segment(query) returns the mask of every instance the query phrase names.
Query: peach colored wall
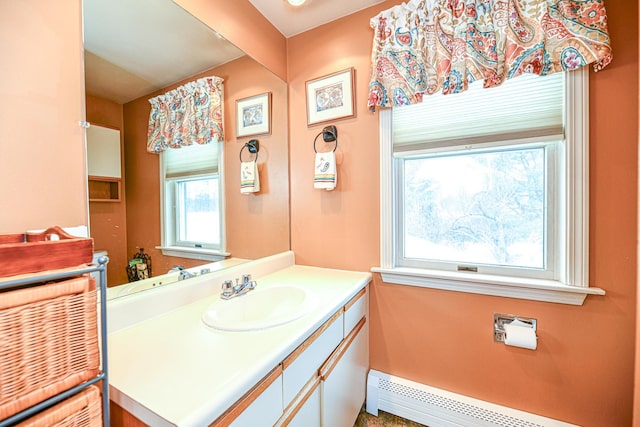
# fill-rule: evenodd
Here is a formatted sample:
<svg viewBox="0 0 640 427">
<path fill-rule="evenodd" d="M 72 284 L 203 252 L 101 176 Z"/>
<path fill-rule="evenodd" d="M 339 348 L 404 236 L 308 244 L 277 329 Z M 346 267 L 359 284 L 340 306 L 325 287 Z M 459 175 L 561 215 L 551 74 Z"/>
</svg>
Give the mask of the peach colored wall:
<svg viewBox="0 0 640 427">
<path fill-rule="evenodd" d="M 607 289 L 605 297 L 590 297 L 580 307 L 384 284 L 376 274 L 371 294 L 371 367 L 437 387 L 584 426 L 629 426 L 632 416 L 637 258 L 637 240 L 638 22 L 637 5 L 607 2 L 615 58 L 613 64 L 601 73 L 591 73 L 590 126 L 591 155 L 590 216 L 590 284 Z M 367 23 L 376 13 L 401 1 L 389 1 L 289 39 L 288 46 L 290 97 L 292 247 L 298 263 L 327 267 L 366 270 L 379 263 L 379 193 L 378 116 L 366 111 L 372 31 Z M 352 66 L 356 69 L 357 118 L 335 122 L 340 136 L 339 186 L 335 192 L 313 190 L 313 138 L 320 127 L 306 127 L 304 81 Z M 535 351 L 508 347 L 492 342 L 492 317 L 494 312 L 514 313 L 538 318 L 539 349 Z M 318 52 L 326 53 L 319 61 Z"/>
<path fill-rule="evenodd" d="M 159 185 L 159 155 L 146 153 L 147 126 L 150 107 L 148 99 L 172 89 L 180 84 L 208 75 L 216 75 L 225 79 L 225 189 L 228 249 L 234 257 L 253 259 L 289 250 L 288 193 L 287 92 L 286 84 L 258 63 L 245 56 L 144 97 L 138 99 L 124 105 L 126 176 L 128 240 L 129 257 L 141 246 L 152 256 L 154 276 L 163 273 L 176 264 L 188 267 L 202 264 L 202 261 L 179 258 L 165 257 L 154 247 L 160 245 L 160 215 L 157 208 L 160 204 Z M 241 195 L 239 184 L 239 151 L 250 138 L 235 139 L 235 100 L 263 93 L 272 90 L 273 119 L 271 135 L 255 136 L 260 141 L 259 166 L 261 189 L 259 194 Z M 249 159 L 245 150 L 243 159 Z"/>
<path fill-rule="evenodd" d="M 373 10 L 383 10 L 382 6 L 364 11 L 288 39 L 288 66 L 290 106 L 291 220 L 291 237 L 297 263 L 344 269 L 367 270 L 379 263 L 379 165 L 378 118 L 366 108 L 370 51 L 372 38 L 367 21 Z M 355 66 L 355 103 L 356 117 L 307 127 L 305 82 L 338 71 Z M 315 153 L 313 147 L 314 139 L 326 124 L 335 124 L 338 131 L 338 147 L 336 151 L 337 173 L 337 188 L 331 191 L 315 189 L 313 185 Z"/>
<path fill-rule="evenodd" d="M 638 279 L 636 279 L 637 283 L 636 288 L 636 326 L 635 343 L 635 363 L 634 386 L 633 417 L 633 427 L 640 427 L 640 292 L 638 292 Z M 638 139 L 635 143 L 640 144 L 640 125 L 638 128 L 637 135 Z M 640 273 L 640 261 L 638 264 L 637 276 Z M 640 211 L 637 221 L 640 225 Z M 640 253 L 637 253 L 638 260 L 640 260 Z M 639 101 L 640 103 L 640 90 L 638 93 Z M 640 156 L 638 159 L 638 163 L 640 166 Z M 640 75 L 637 75 L 638 78 L 640 82 Z M 637 2 L 640 6 L 640 0 Z M 638 240 L 640 243 L 640 234 Z M 638 44 L 640 47 L 640 42 Z"/>
<path fill-rule="evenodd" d="M 2 77 L 0 81 L 0 91 L 3 101 L 0 105 L 0 142 L 2 149 L 0 164 L 0 199 L 3 207 L 0 211 L 0 232 L 23 232 L 28 229 L 45 228 L 54 225 L 67 226 L 88 225 L 85 149 L 85 131 L 78 123 L 84 119 L 83 59 L 81 25 L 81 0 L 74 0 L 60 3 L 41 0 L 26 0 L 17 2 L 3 2 L 0 14 L 0 55 L 2 59 Z"/>
<path fill-rule="evenodd" d="M 289 192 L 287 84 L 247 56 L 216 68 L 216 75 L 225 79 L 225 120 L 226 134 L 225 153 L 227 238 L 228 250 L 236 257 L 253 259 L 289 250 Z M 270 135 L 236 138 L 236 100 L 267 92 L 272 92 L 272 131 Z M 260 144 L 258 163 L 260 182 L 260 193 L 241 196 L 239 187 L 240 167 L 239 153 L 242 147 L 251 139 L 258 139 Z M 242 157 L 245 161 L 254 157 L 245 149 Z"/>
<path fill-rule="evenodd" d="M 283 80 L 287 81 L 286 68 L 286 38 L 247 0 L 173 0 L 179 5 L 213 29 L 248 55 L 269 69 Z"/>
<path fill-rule="evenodd" d="M 121 184 L 121 200 L 117 202 L 89 202 L 90 230 L 91 235 L 94 240 L 94 246 L 96 250 L 107 250 L 111 260 L 107 266 L 107 281 L 110 286 L 127 282 L 126 266 L 127 254 L 126 194 L 125 185 Z M 123 136 L 122 132 L 123 126 L 123 108 L 121 104 L 94 96 L 86 95 L 86 118 L 91 124 L 121 130 L 121 164 L 124 164 Z M 123 166 L 122 181 L 126 182 Z"/>
</svg>

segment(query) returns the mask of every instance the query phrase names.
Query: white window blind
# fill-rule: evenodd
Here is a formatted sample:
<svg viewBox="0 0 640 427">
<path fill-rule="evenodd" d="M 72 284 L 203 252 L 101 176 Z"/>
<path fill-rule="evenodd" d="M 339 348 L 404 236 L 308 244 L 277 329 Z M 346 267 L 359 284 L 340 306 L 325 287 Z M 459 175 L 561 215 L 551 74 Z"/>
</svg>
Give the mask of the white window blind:
<svg viewBox="0 0 640 427">
<path fill-rule="evenodd" d="M 422 103 L 393 109 L 393 152 L 399 152 L 446 146 L 505 141 L 516 139 L 536 138 L 563 139 L 563 125 L 564 73 L 556 73 L 546 76 L 540 76 L 527 74 L 508 80 L 499 87 L 484 89 L 481 82 L 473 83 L 467 91 L 457 94 L 425 96 Z"/>
<path fill-rule="evenodd" d="M 165 177 L 168 179 L 178 177 L 192 176 L 216 173 L 218 172 L 218 154 L 219 148 L 217 143 L 212 143 L 208 144 L 194 144 L 176 149 L 172 148 L 168 149 L 163 152 L 165 168 Z"/>
</svg>

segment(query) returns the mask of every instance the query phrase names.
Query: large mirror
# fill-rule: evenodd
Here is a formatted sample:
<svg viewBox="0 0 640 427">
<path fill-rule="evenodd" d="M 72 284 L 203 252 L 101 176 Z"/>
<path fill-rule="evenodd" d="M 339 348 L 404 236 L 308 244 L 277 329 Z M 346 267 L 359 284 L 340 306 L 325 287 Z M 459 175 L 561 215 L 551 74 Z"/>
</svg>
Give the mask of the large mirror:
<svg viewBox="0 0 640 427">
<path fill-rule="evenodd" d="M 220 267 L 289 250 L 288 132 L 287 117 L 287 84 L 170 0 L 83 0 L 85 63 L 86 119 L 91 125 L 119 131 L 121 147 L 121 177 L 108 184 L 115 192 L 110 197 L 92 196 L 93 186 L 89 183 L 90 232 L 96 251 L 105 251 L 110 259 L 107 275 L 108 288 L 130 283 L 126 271 L 129 260 L 143 248 L 152 260 L 152 277 L 162 276 L 177 265 L 187 268 L 200 266 L 212 262 L 206 258 L 196 259 L 163 255 L 161 250 L 160 179 L 159 155 L 146 152 L 146 143 L 150 106 L 149 99 L 198 78 L 214 75 L 224 79 L 224 201 L 226 216 L 226 248 L 231 260 L 219 262 Z M 271 133 L 249 137 L 236 137 L 236 101 L 265 93 L 271 94 Z M 240 193 L 240 151 L 251 138 L 259 140 L 258 170 L 260 182 L 260 192 L 246 195 Z"/>
</svg>

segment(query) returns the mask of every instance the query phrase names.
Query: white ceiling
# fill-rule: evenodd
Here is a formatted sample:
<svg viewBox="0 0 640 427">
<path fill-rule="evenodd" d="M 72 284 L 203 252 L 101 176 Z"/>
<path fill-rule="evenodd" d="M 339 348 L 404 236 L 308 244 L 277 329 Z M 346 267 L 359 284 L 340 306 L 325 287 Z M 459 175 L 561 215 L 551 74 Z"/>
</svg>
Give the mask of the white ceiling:
<svg viewBox="0 0 640 427">
<path fill-rule="evenodd" d="M 83 0 L 85 63 L 85 83 L 87 93 L 124 103 L 169 85 L 185 78 L 244 55 L 240 50 L 220 37 L 216 33 L 171 1 L 167 0 Z"/>
<path fill-rule="evenodd" d="M 292 6 L 285 0 L 248 0 L 287 38 L 353 13 L 379 3 L 385 0 L 308 0 L 301 6 L 296 7 Z"/>
<path fill-rule="evenodd" d="M 208 69 L 225 63 L 244 55 L 242 51 L 225 40 L 170 0 L 83 0 L 85 61 L 85 83 L 87 93 L 123 104 Z M 306 4 L 297 8 L 289 5 L 285 0 L 249 0 L 285 37 L 289 37 L 378 3 L 384 0 L 307 0 Z"/>
</svg>

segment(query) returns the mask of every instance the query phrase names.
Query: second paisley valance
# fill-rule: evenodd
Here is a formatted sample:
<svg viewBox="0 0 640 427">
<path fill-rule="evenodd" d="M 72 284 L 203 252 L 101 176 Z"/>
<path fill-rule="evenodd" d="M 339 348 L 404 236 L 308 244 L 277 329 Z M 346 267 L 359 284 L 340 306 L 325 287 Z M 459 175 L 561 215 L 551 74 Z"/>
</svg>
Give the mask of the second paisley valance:
<svg viewBox="0 0 640 427">
<path fill-rule="evenodd" d="M 423 97 L 441 90 L 444 94 L 457 93 L 466 89 L 471 82 L 483 79 L 485 88 L 498 85 L 506 79 L 518 76 L 525 72 L 544 75 L 560 71 L 571 70 L 593 63 L 596 71 L 605 67 L 612 59 L 605 7 L 601 0 L 413 0 L 383 11 L 371 20 L 374 35 L 368 105 L 372 111 L 377 107 L 396 106 L 421 102 Z"/>
<path fill-rule="evenodd" d="M 151 107 L 148 130 L 147 151 L 153 153 L 159 153 L 168 148 L 179 148 L 183 146 L 195 144 L 204 144 L 223 141 L 223 79 L 213 76 L 199 79 L 179 87 L 162 95 L 149 99 Z"/>
</svg>

